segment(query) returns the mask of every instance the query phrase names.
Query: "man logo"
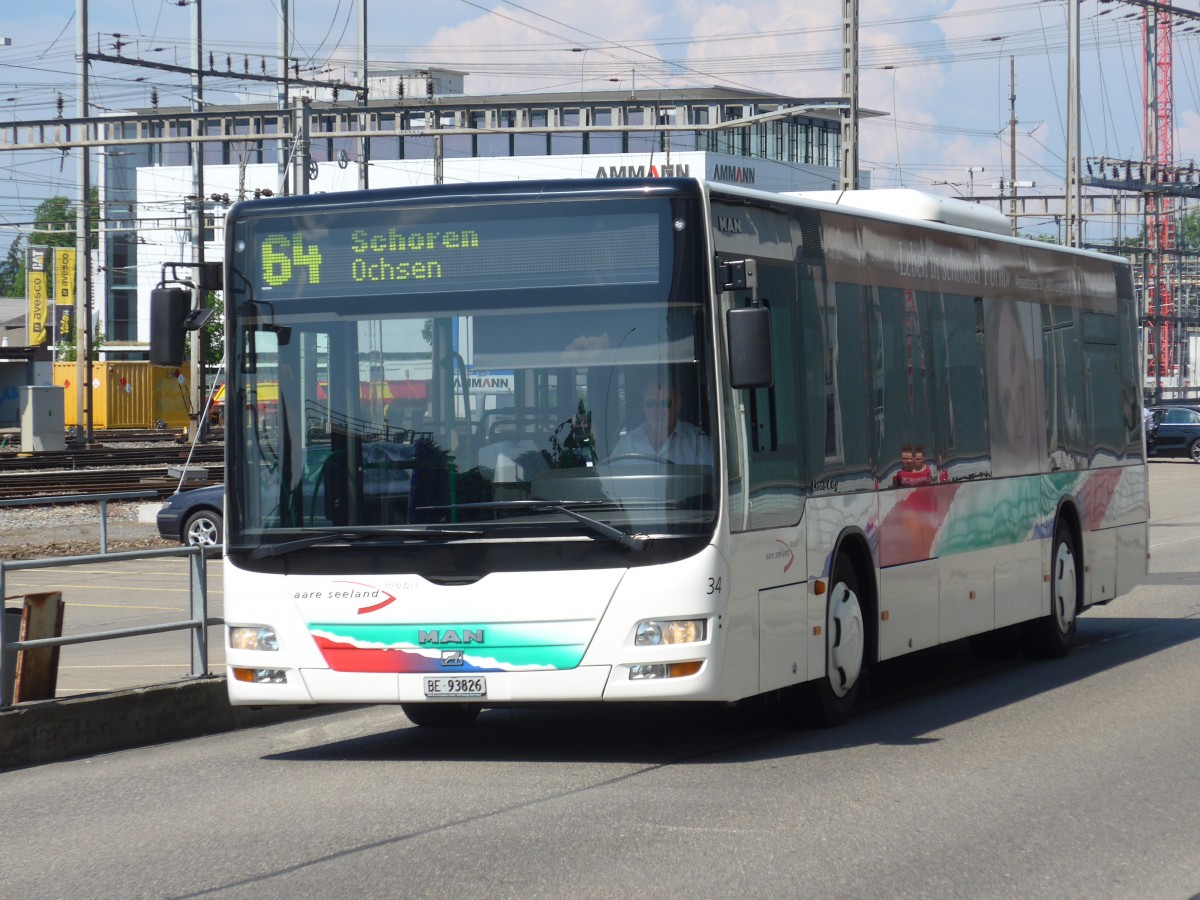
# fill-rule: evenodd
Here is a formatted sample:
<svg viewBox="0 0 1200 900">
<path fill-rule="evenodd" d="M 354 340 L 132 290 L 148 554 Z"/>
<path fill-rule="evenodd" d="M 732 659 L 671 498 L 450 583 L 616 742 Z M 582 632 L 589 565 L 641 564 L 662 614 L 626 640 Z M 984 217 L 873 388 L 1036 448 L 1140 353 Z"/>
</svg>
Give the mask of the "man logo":
<svg viewBox="0 0 1200 900">
<path fill-rule="evenodd" d="M 463 650 L 443 650 L 441 657 L 441 665 L 444 667 L 461 667 L 464 663 Z"/>
<path fill-rule="evenodd" d="M 467 644 L 484 642 L 484 629 L 479 629 L 464 630 L 460 632 L 454 629 L 439 630 L 435 629 L 419 629 L 418 634 L 418 645 L 443 644 Z"/>
</svg>

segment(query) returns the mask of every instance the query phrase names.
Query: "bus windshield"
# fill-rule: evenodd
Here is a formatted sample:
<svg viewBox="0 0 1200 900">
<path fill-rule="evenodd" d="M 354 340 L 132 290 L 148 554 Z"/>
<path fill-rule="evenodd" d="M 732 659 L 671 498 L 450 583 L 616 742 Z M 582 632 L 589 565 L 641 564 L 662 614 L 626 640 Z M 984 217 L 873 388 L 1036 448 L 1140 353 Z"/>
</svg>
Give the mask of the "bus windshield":
<svg viewBox="0 0 1200 900">
<path fill-rule="evenodd" d="M 227 426 L 230 451 L 230 547 L 359 546 L 374 540 L 417 545 L 426 541 L 561 538 L 613 541 L 637 548 L 647 536 L 698 535 L 711 530 L 715 517 L 711 329 L 692 243 L 699 240 L 697 220 L 685 201 L 662 199 L 606 200 L 588 204 L 491 202 L 464 208 L 378 201 L 289 216 L 285 209 L 233 222 L 234 318 Z"/>
</svg>

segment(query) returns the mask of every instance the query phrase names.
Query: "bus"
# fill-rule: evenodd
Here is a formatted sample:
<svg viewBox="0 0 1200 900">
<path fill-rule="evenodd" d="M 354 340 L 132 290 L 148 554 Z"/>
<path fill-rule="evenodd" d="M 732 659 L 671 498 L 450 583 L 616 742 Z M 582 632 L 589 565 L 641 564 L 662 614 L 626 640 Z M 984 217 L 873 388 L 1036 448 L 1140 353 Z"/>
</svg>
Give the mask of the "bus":
<svg viewBox="0 0 1200 900">
<path fill-rule="evenodd" d="M 760 697 L 799 721 L 836 725 L 852 713 L 870 669 L 890 659 L 966 638 L 979 650 L 1055 658 L 1069 652 L 1080 612 L 1128 592 L 1147 571 L 1148 498 L 1135 301 L 1126 261 L 1007 236 L 1007 220 L 910 191 L 804 195 L 666 178 L 462 184 L 264 199 L 236 204 L 227 214 L 225 270 L 228 351 L 224 581 L 229 700 L 235 705 L 396 703 L 416 725 L 467 725 L 485 708 L 544 703 L 738 702 Z M 494 403 L 472 402 L 471 390 L 492 392 Z"/>
</svg>

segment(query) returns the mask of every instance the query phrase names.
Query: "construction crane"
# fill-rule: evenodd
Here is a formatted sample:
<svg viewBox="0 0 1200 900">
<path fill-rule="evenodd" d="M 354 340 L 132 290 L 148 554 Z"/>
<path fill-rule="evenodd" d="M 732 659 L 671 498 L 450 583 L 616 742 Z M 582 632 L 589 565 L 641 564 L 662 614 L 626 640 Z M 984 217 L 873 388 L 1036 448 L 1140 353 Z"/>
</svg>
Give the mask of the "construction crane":
<svg viewBox="0 0 1200 900">
<path fill-rule="evenodd" d="M 1147 239 L 1146 299 L 1147 333 L 1152 351 L 1147 354 L 1148 366 L 1147 377 L 1154 379 L 1157 393 L 1161 390 L 1162 379 L 1180 374 L 1174 338 L 1175 289 L 1178 279 L 1172 263 L 1176 246 L 1174 200 L 1170 193 L 1146 191 L 1145 196 L 1145 231 Z M 1148 183 L 1158 183 L 1158 172 L 1170 172 L 1174 169 L 1173 38 L 1173 15 L 1156 3 L 1145 6 L 1143 15 L 1145 116 L 1144 123 L 1144 158 L 1152 170 Z"/>
</svg>

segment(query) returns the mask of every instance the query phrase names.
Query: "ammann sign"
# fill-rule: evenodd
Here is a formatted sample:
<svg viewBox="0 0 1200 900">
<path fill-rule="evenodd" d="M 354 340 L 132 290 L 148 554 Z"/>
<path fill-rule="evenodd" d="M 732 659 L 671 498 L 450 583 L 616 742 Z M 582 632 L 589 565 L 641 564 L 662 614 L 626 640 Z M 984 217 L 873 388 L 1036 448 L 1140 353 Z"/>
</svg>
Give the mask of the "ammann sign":
<svg viewBox="0 0 1200 900">
<path fill-rule="evenodd" d="M 753 168 L 744 166 L 724 164 L 716 164 L 713 168 L 712 180 L 737 184 L 754 184 L 756 180 L 756 172 Z"/>
<path fill-rule="evenodd" d="M 657 166 L 651 163 L 650 165 L 623 165 L 619 166 L 599 167 L 595 177 L 599 178 L 682 177 L 689 177 L 690 169 L 687 164 L 681 164 Z"/>
</svg>

